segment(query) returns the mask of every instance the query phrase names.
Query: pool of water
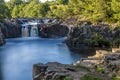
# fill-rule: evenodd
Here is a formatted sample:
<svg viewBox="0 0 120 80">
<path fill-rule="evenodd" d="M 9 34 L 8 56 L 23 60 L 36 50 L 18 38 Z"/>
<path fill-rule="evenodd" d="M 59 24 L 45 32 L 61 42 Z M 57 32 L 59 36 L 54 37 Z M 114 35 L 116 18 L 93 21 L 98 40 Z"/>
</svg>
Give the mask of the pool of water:
<svg viewBox="0 0 120 80">
<path fill-rule="evenodd" d="M 32 70 L 33 64 L 40 63 L 54 62 L 58 62 L 68 64 L 70 64 L 77 61 L 77 60 L 81 60 L 79 59 L 84 56 L 85 58 L 85 55 L 76 53 L 70 51 L 67 46 L 62 42 L 66 39 L 64 38 L 48 39 L 48 38 L 30 37 L 26 37 L 24 38 L 20 38 L 8 39 L 6 40 L 6 44 L 4 46 L 0 47 L 0 71 L 2 78 L 2 80 L 32 80 Z"/>
</svg>

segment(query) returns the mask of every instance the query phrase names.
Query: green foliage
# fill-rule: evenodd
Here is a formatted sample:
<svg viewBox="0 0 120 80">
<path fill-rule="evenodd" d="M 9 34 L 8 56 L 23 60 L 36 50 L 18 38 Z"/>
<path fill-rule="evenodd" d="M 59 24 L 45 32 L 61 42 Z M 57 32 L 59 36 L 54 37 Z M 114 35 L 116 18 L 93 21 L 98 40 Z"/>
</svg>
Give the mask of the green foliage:
<svg viewBox="0 0 120 80">
<path fill-rule="evenodd" d="M 97 68 L 96 71 L 102 73 L 106 70 L 103 68 Z"/>
<path fill-rule="evenodd" d="M 76 67 L 82 69 L 89 71 L 91 69 L 88 67 L 77 64 Z"/>
<path fill-rule="evenodd" d="M 49 9 L 49 5 L 46 3 L 42 4 L 44 3 L 39 3 L 36 1 L 32 1 L 28 4 L 23 4 L 15 5 L 12 11 L 12 14 L 11 14 L 13 18 L 21 17 L 34 18 L 38 18 L 45 17 L 47 13 L 47 12 Z"/>
<path fill-rule="evenodd" d="M 65 77 L 64 80 L 73 80 L 73 79 L 69 77 Z"/>
<path fill-rule="evenodd" d="M 57 0 L 57 3 L 60 4 L 68 4 L 68 0 Z"/>
<path fill-rule="evenodd" d="M 10 0 L 11 5 L 14 5 L 12 6 L 22 4 L 24 2 L 21 0 Z"/>
<path fill-rule="evenodd" d="M 0 3 L 0 21 L 4 18 L 6 18 L 10 16 L 8 8 L 2 0 Z"/>
<path fill-rule="evenodd" d="M 80 79 L 83 80 L 103 80 L 97 77 L 92 76 L 92 75 L 87 74 L 85 75 Z"/>
<path fill-rule="evenodd" d="M 57 80 L 74 80 L 70 77 L 62 77 L 58 76 L 54 79 Z"/>
<path fill-rule="evenodd" d="M 120 39 L 118 38 L 114 40 L 115 45 L 119 47 L 120 45 Z"/>
<path fill-rule="evenodd" d="M 39 0 L 10 0 L 10 1 L 6 3 L 8 7 L 11 12 L 12 17 L 14 18 L 19 17 L 26 17 L 30 18 L 37 17 L 41 17 L 56 18 L 60 18 L 64 19 L 73 17 L 73 16 L 78 18 L 82 20 L 89 20 L 93 22 L 112 22 L 119 22 L 120 20 L 120 1 L 118 0 L 59 0 L 47 1 L 44 3 L 39 2 Z M 1 1 L 4 2 L 3 0 Z"/>
<path fill-rule="evenodd" d="M 88 44 L 92 47 L 102 47 L 100 48 L 105 47 L 111 47 L 112 45 L 111 41 L 110 41 L 106 39 L 101 35 L 97 33 L 94 33 L 92 38 L 88 41 Z"/>
<path fill-rule="evenodd" d="M 112 80 L 120 80 L 120 78 L 113 77 Z"/>
</svg>

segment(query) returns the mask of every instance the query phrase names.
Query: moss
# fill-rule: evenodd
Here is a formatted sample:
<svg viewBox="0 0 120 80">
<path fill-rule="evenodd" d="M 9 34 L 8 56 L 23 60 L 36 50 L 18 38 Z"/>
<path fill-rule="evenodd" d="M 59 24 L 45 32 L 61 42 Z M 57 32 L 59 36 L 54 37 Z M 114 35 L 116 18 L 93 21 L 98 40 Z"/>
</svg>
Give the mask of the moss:
<svg viewBox="0 0 120 80">
<path fill-rule="evenodd" d="M 77 64 L 76 67 L 82 69 L 89 71 L 90 71 L 89 67 L 84 66 Z"/>
<path fill-rule="evenodd" d="M 73 80 L 73 79 L 69 77 L 65 77 L 64 80 Z"/>
<path fill-rule="evenodd" d="M 112 80 L 120 80 L 120 78 L 114 77 L 113 76 Z"/>
<path fill-rule="evenodd" d="M 103 68 L 97 68 L 96 71 L 102 73 L 106 70 Z"/>
<path fill-rule="evenodd" d="M 101 78 L 92 76 L 92 75 L 87 74 L 83 76 L 80 80 L 103 80 Z"/>
</svg>

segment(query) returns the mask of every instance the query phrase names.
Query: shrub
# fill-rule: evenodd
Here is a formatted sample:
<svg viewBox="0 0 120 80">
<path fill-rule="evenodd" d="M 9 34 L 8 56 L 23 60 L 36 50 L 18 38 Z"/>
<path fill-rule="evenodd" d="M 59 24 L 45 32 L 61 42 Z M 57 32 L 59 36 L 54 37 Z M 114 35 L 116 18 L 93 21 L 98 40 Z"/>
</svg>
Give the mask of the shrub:
<svg viewBox="0 0 120 80">
<path fill-rule="evenodd" d="M 110 41 L 104 38 L 100 39 L 93 39 L 89 40 L 89 45 L 93 47 L 111 47 L 112 46 Z"/>
<path fill-rule="evenodd" d="M 115 45 L 119 47 L 120 45 L 120 39 L 117 39 L 113 42 L 115 42 Z"/>
</svg>

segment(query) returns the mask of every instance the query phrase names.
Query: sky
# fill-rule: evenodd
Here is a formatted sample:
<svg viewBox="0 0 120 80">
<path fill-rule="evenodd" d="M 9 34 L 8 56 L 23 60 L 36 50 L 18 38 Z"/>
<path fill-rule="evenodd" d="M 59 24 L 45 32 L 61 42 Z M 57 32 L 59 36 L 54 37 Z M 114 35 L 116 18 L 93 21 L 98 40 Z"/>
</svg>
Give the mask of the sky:
<svg viewBox="0 0 120 80">
<path fill-rule="evenodd" d="M 48 1 L 46 0 L 39 0 L 42 2 Z M 10 0 L 6 0 L 4 1 L 8 1 Z M 49 1 L 50 1 L 51 0 L 49 0 Z"/>
</svg>

